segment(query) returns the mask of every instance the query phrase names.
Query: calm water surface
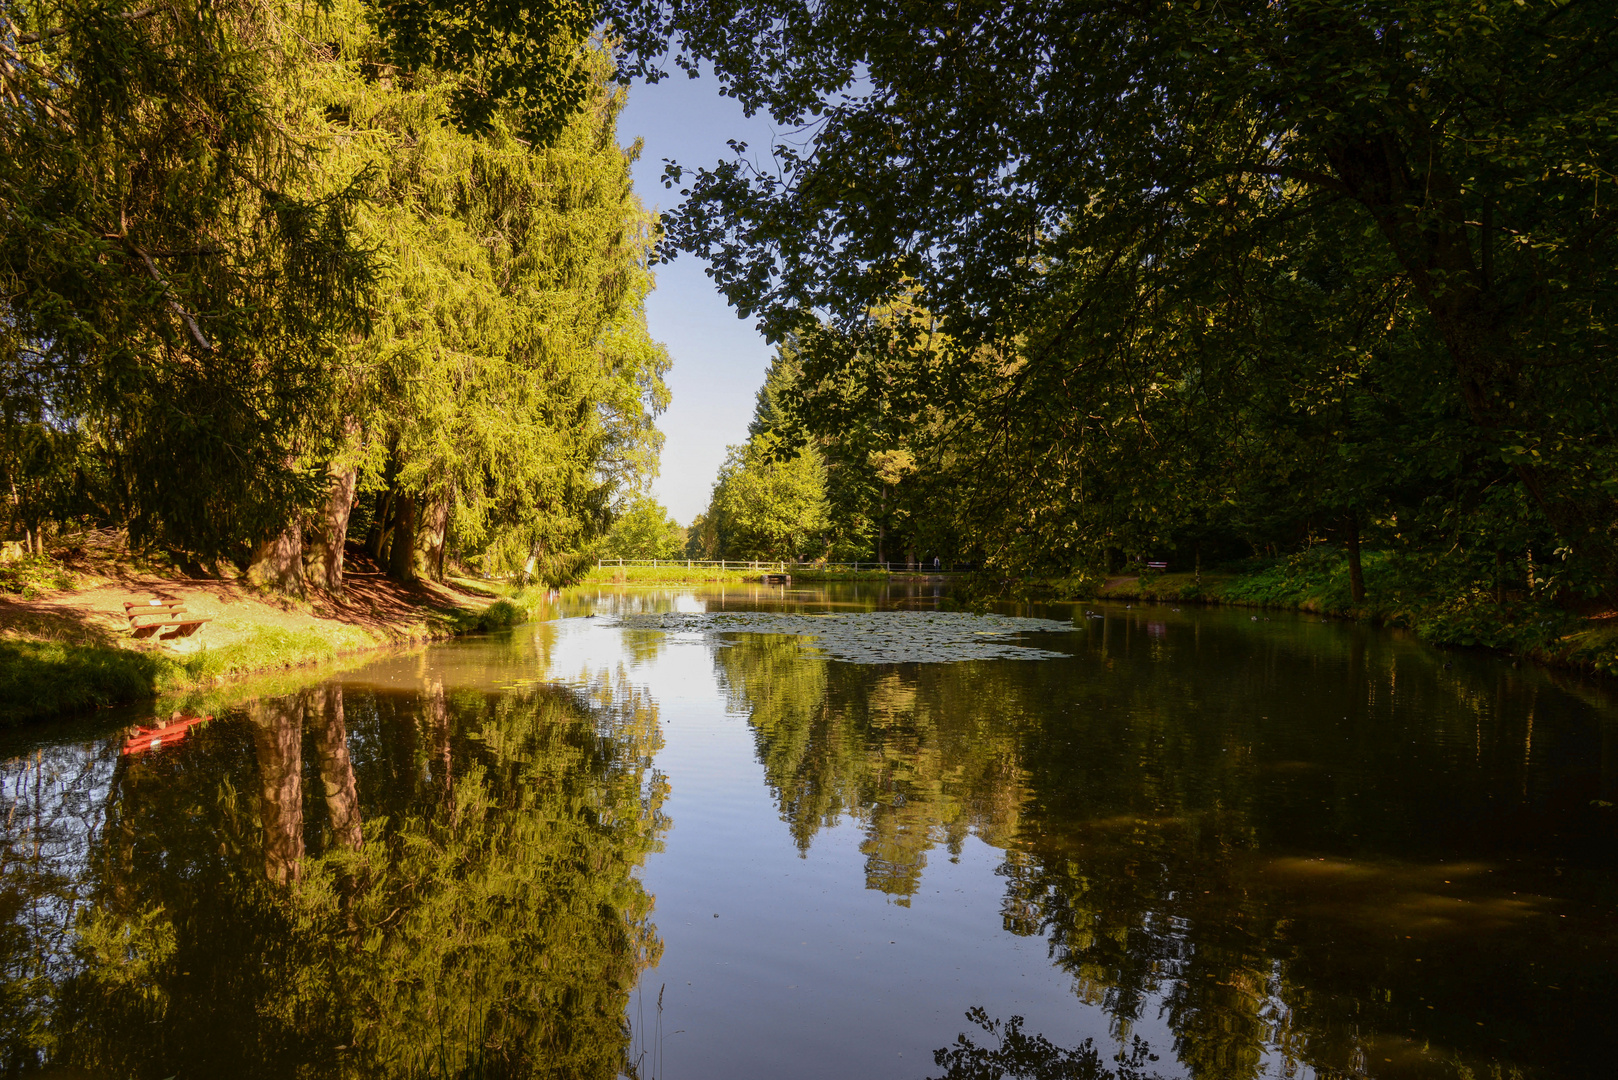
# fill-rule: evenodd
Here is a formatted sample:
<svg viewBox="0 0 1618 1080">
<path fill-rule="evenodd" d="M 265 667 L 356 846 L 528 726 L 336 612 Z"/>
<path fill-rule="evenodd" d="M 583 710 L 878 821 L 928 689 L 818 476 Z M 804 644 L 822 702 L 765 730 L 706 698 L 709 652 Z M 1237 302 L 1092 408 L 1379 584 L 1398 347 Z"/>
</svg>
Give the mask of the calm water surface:
<svg viewBox="0 0 1618 1080">
<path fill-rule="evenodd" d="M 1074 632 L 1028 640 L 1071 658 L 873 666 L 821 660 L 788 637 L 626 631 L 590 614 L 644 610 L 929 608 L 937 592 L 850 588 L 586 592 L 515 633 L 388 657 L 326 682 L 268 686 L 253 701 L 213 701 L 219 719 L 154 752 L 121 754 L 132 712 L 10 733 L 0 748 L 0 1049 L 8 1075 L 164 1078 L 242 1077 L 891 1078 L 995 1076 L 1016 1051 L 1026 1065 L 1075 1051 L 1061 1077 L 1612 1077 L 1618 1052 L 1618 709 L 1605 689 L 1359 627 L 1230 611 L 1084 605 L 1015 610 L 1075 621 Z"/>
</svg>

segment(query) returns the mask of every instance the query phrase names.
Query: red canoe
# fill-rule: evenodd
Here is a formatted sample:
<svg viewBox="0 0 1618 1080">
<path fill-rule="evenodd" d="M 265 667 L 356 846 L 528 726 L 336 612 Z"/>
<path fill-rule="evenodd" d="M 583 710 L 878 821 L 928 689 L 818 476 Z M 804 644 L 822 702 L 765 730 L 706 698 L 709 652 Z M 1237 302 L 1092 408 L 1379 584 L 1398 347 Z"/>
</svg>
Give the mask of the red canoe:
<svg viewBox="0 0 1618 1080">
<path fill-rule="evenodd" d="M 183 740 L 193 726 L 212 720 L 213 716 L 186 717 L 176 713 L 166 722 L 156 727 L 141 727 L 125 742 L 122 753 L 127 755 L 157 749 Z"/>
</svg>

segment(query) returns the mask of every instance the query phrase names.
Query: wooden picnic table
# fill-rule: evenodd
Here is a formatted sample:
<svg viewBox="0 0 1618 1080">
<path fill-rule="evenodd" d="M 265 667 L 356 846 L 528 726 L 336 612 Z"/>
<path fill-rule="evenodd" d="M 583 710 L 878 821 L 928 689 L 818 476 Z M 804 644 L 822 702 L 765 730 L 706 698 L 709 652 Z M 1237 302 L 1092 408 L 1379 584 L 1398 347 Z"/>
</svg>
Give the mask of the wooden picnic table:
<svg viewBox="0 0 1618 1080">
<path fill-rule="evenodd" d="M 146 638 L 156 634 L 165 639 L 190 636 L 211 620 L 205 617 L 189 615 L 182 603 L 171 598 L 153 597 L 145 600 L 128 600 L 123 604 L 133 636 L 137 638 Z"/>
</svg>

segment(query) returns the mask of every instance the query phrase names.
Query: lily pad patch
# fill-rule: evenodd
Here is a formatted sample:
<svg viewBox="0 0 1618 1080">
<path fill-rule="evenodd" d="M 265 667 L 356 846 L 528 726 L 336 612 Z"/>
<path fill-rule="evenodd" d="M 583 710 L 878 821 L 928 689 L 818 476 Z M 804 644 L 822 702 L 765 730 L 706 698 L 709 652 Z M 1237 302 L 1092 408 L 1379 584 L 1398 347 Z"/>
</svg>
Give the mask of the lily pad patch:
<svg viewBox="0 0 1618 1080">
<path fill-rule="evenodd" d="M 940 663 L 985 659 L 1061 659 L 1068 654 L 1017 644 L 1005 639 L 1032 633 L 1071 633 L 1072 622 L 989 614 L 943 612 L 880 611 L 854 614 L 805 615 L 765 612 L 641 613 L 622 615 L 615 620 L 622 628 L 658 630 L 673 633 L 698 633 L 708 636 L 743 633 L 787 635 L 809 638 L 804 647 L 830 659 L 861 664 Z"/>
</svg>

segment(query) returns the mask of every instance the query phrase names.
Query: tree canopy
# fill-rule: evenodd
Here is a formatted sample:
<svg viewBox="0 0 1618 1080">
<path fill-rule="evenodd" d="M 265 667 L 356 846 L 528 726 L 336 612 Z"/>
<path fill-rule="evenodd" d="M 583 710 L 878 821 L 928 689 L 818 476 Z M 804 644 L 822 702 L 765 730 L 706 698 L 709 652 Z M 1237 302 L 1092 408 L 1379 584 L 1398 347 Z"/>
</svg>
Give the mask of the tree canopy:
<svg viewBox="0 0 1618 1080">
<path fill-rule="evenodd" d="M 667 355 L 647 334 L 643 310 L 656 225 L 629 187 L 634 148 L 620 147 L 613 122 L 624 98 L 591 8 L 481 9 L 462 21 L 432 5 L 161 4 L 139 10 L 10 0 L 0 7 L 0 152 L 0 456 L 13 524 L 37 548 L 41 528 L 127 524 L 135 544 L 167 548 L 198 568 L 243 567 L 272 585 L 340 587 L 349 527 L 396 576 L 442 575 L 448 552 L 487 571 L 532 568 L 589 545 L 607 529 L 615 499 L 655 470 Z"/>
<path fill-rule="evenodd" d="M 1618 34 L 1610 5 L 1539 0 L 1244 4 L 948 3 L 890 6 L 851 1 L 716 8 L 665 4 L 657 17 L 681 34 L 676 62 L 709 64 L 725 90 L 784 129 L 773 145 L 699 171 L 671 162 L 664 177 L 686 197 L 668 224 L 671 245 L 705 258 L 732 302 L 781 340 L 796 334 L 802 365 L 801 416 L 824 436 L 846 423 L 847 386 L 886 371 L 893 387 L 907 379 L 951 421 L 920 449 L 963 456 L 957 500 L 968 544 L 1008 566 L 1091 557 L 1102 547 L 1191 546 L 1199 534 L 1351 533 L 1373 524 L 1383 536 L 1518 558 L 1530 544 L 1582 590 L 1615 586 L 1612 338 Z M 926 327 L 882 314 L 901 298 L 929 313 Z M 922 338 L 936 331 L 947 345 L 939 363 Z"/>
</svg>

